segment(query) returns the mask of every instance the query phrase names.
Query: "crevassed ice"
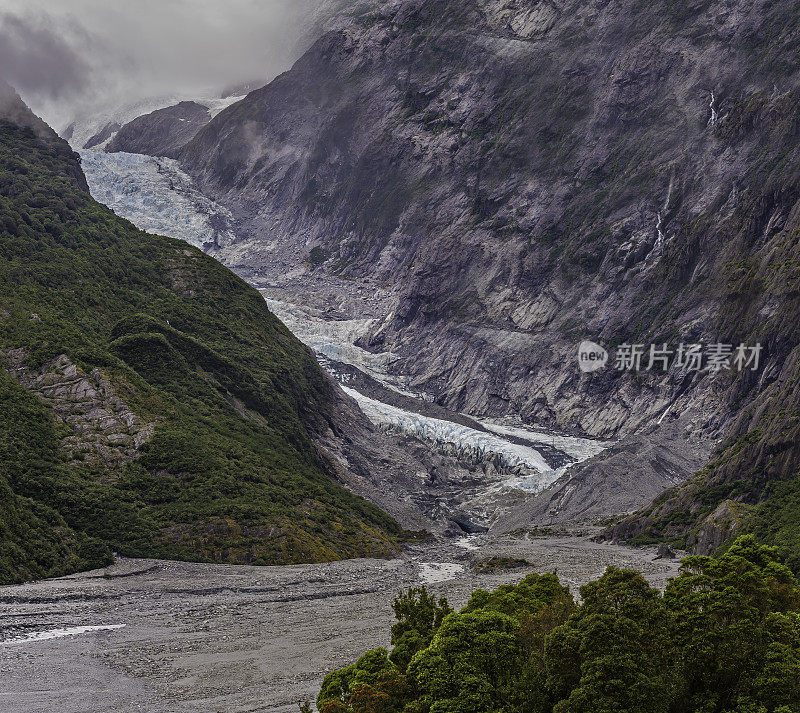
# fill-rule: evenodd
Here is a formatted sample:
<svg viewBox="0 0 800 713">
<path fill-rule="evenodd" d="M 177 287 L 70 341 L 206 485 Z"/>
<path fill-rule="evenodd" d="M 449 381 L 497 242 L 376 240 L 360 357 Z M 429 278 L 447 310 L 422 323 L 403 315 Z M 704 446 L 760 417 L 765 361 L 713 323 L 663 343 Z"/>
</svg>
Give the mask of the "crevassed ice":
<svg viewBox="0 0 800 713">
<path fill-rule="evenodd" d="M 503 465 L 512 468 L 520 466 L 535 470 L 543 476 L 539 481 L 542 488 L 557 478 L 557 472 L 550 467 L 540 453 L 532 447 L 512 443 L 495 434 L 482 432 L 459 424 L 414 413 L 371 399 L 352 389 L 342 386 L 346 393 L 355 399 L 368 418 L 377 425 L 394 427 L 413 434 L 425 440 L 443 444 L 451 444 L 467 455 L 483 458 L 498 457 Z"/>
<path fill-rule="evenodd" d="M 383 385 L 401 394 L 416 397 L 420 395 L 403 388 L 398 382 L 399 378 L 389 375 L 389 367 L 398 357 L 390 352 L 372 353 L 353 344 L 357 339 L 368 332 L 376 320 L 372 319 L 326 320 L 295 304 L 269 298 L 265 298 L 269 308 L 289 329 L 296 336 L 316 353 L 331 360 L 354 366 L 370 376 Z"/>
<path fill-rule="evenodd" d="M 233 221 L 229 211 L 203 195 L 194 188 L 191 178 L 180 169 L 178 163 L 171 159 L 119 152 L 110 154 L 98 151 L 85 150 L 80 152 L 84 172 L 93 198 L 145 231 L 182 239 L 198 247 L 214 242 L 223 244 L 234 240 L 234 234 L 225 227 Z"/>
</svg>

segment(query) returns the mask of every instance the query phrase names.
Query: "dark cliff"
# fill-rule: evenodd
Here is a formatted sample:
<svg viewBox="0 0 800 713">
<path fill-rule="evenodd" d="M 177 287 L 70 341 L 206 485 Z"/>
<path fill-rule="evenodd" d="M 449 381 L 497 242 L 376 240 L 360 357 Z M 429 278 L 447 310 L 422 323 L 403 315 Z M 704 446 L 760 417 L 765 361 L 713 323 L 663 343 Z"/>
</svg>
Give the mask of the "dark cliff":
<svg viewBox="0 0 800 713">
<path fill-rule="evenodd" d="M 800 16 L 794 3 L 755 0 L 643 3 L 630 0 L 536 2 L 532 0 L 412 0 L 375 4 L 319 39 L 293 69 L 213 119 L 178 155 L 205 191 L 227 204 L 241 223 L 242 242 L 222 252 L 228 263 L 280 284 L 280 275 L 304 266 L 315 248 L 317 273 L 394 285 L 384 318 L 363 345 L 401 353 L 397 368 L 415 376 L 415 385 L 454 409 L 487 414 L 517 413 L 531 421 L 602 436 L 633 435 L 664 417 L 678 420 L 687 441 L 702 435 L 744 445 L 724 466 L 715 461 L 703 478 L 734 480 L 771 463 L 760 480 L 791 477 L 797 467 L 790 426 L 769 426 L 774 397 L 791 380 L 799 320 L 795 260 L 800 173 L 798 168 Z M 624 343 L 761 343 L 765 350 L 759 371 L 721 374 L 687 371 L 579 374 L 574 349 L 584 337 L 611 347 Z M 714 488 L 703 511 L 731 496 L 760 501 L 763 487 Z"/>
<path fill-rule="evenodd" d="M 191 101 L 184 101 L 173 106 L 157 110 L 137 118 L 120 128 L 108 144 L 105 150 L 110 153 L 117 152 L 141 153 L 156 156 L 170 156 L 195 136 L 199 130 L 211 120 L 211 114 L 206 107 Z M 99 143 L 104 140 L 101 135 L 97 137 Z"/>
</svg>

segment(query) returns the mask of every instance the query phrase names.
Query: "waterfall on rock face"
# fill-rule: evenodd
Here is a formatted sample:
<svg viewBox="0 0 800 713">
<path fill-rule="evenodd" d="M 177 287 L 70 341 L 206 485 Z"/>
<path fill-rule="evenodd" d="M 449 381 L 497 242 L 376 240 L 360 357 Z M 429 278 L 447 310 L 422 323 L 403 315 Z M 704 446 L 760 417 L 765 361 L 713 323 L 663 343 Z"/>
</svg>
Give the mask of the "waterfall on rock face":
<svg viewBox="0 0 800 713">
<path fill-rule="evenodd" d="M 663 215 L 661 211 L 657 215 L 657 222 L 656 226 L 657 234 L 657 239 L 654 248 L 658 248 L 662 246 L 665 238 L 662 228 L 663 228 Z"/>
<path fill-rule="evenodd" d="M 657 238 L 653 249 L 663 248 L 666 238 L 664 231 L 665 218 L 669 212 L 675 185 L 676 174 L 675 173 L 675 167 L 673 166 L 671 173 L 667 194 L 662 208 L 657 215 L 657 225 L 656 223 Z"/>
<path fill-rule="evenodd" d="M 718 111 L 716 107 L 716 100 L 715 95 L 713 91 L 711 91 L 709 109 L 710 107 L 711 115 L 707 126 L 712 127 L 717 123 L 718 119 Z"/>
<path fill-rule="evenodd" d="M 668 188 L 667 194 L 662 210 L 663 212 L 667 212 L 670 208 L 671 203 L 674 189 L 676 176 L 675 167 L 673 166 L 670 177 L 670 182 Z"/>
</svg>

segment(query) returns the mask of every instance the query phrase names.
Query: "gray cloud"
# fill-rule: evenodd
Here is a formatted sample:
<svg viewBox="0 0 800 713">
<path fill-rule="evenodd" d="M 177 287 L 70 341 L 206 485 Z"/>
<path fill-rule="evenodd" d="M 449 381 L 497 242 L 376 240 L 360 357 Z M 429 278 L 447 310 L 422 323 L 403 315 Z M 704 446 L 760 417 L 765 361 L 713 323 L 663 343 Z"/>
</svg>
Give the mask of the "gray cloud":
<svg viewBox="0 0 800 713">
<path fill-rule="evenodd" d="M 72 116 L 116 103 L 131 103 L 145 98 L 164 95 L 199 96 L 236 84 L 258 80 L 266 81 L 287 68 L 295 56 L 309 11 L 321 0 L 130 0 L 121 3 L 107 0 L 0 0 L 0 74 L 17 87 L 27 102 L 50 123 L 61 127 Z"/>
<path fill-rule="evenodd" d="M 21 16 L 6 13 L 0 16 L 0 69 L 5 79 L 24 93 L 40 94 L 54 100 L 86 89 L 90 80 L 90 66 L 64 38 L 60 36 L 44 17 Z"/>
</svg>

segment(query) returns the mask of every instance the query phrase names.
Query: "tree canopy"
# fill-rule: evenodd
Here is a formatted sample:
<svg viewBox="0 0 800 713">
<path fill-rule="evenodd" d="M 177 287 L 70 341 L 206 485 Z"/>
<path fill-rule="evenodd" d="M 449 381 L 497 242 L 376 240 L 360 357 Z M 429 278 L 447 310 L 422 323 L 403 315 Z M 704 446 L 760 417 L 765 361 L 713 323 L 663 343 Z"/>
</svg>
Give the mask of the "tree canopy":
<svg viewBox="0 0 800 713">
<path fill-rule="evenodd" d="M 752 535 L 741 537 L 719 558 L 695 556 L 684 559 L 679 575 L 670 581 L 663 595 L 635 571 L 609 567 L 602 577 L 583 586 L 577 602 L 555 574 L 531 574 L 515 585 L 504 585 L 494 591 L 476 590 L 461 611 L 453 611 L 444 599 L 436 600 L 424 587 L 401 594 L 393 603 L 398 622 L 392 627 L 392 652 L 380 648 L 365 653 L 354 664 L 326 675 L 316 704 L 321 713 L 800 713 L 800 586 L 790 570 L 777 560 L 777 549 L 760 545 Z"/>
</svg>

